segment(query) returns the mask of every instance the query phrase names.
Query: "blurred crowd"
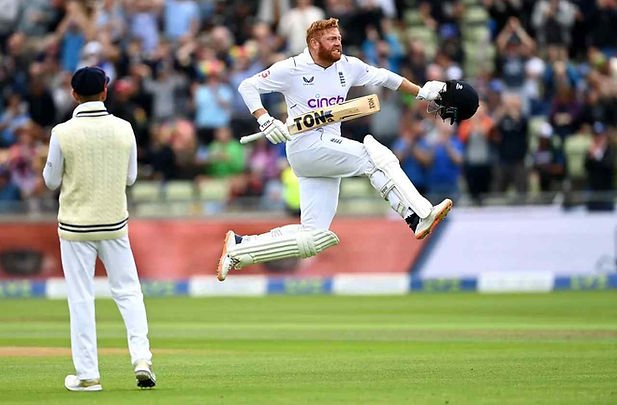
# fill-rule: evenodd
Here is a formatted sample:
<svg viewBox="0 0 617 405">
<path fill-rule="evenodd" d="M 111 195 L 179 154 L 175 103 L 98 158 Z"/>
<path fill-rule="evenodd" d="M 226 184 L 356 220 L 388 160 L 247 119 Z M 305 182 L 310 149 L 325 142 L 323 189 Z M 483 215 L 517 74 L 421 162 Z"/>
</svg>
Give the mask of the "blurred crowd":
<svg viewBox="0 0 617 405">
<path fill-rule="evenodd" d="M 87 65 L 100 65 L 111 79 L 107 107 L 111 113 L 132 122 L 137 141 L 140 179 L 202 181 L 209 178 L 229 178 L 232 199 L 267 196 L 288 182 L 289 174 L 282 147 L 263 140 L 245 147 L 237 139 L 258 129 L 236 90 L 239 83 L 277 61 L 302 51 L 305 46 L 305 30 L 314 19 L 339 17 L 345 51 L 373 65 L 388 68 L 421 85 L 428 80 L 465 79 L 482 95 L 479 111 L 471 120 L 451 127 L 427 112 L 425 104 L 383 89 L 354 89 L 349 97 L 378 91 L 383 104 L 381 114 L 343 124 L 343 135 L 357 140 L 371 132 L 395 151 L 409 177 L 431 200 L 468 195 L 475 204 L 482 204 L 488 195 L 505 194 L 524 199 L 532 188 L 546 196 L 566 196 L 568 205 L 585 204 L 594 209 L 612 209 L 615 187 L 617 108 L 617 0 L 314 0 L 8 0 L 0 3 L 0 213 L 21 206 L 34 211 L 43 209 L 48 194 L 40 177 L 52 126 L 69 118 L 75 105 L 70 94 L 70 77 L 77 68 Z M 262 98 L 271 114 L 285 120 L 284 98 L 277 94 L 268 94 Z M 579 200 L 589 190 L 602 198 Z"/>
</svg>

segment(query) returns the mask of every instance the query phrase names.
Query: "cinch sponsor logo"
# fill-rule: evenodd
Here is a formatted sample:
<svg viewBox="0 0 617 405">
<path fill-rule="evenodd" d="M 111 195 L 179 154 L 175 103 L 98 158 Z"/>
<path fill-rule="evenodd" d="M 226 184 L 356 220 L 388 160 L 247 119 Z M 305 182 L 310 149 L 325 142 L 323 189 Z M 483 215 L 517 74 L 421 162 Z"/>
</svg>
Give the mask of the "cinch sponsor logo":
<svg viewBox="0 0 617 405">
<path fill-rule="evenodd" d="M 308 100 L 308 107 L 313 108 L 321 108 L 335 105 L 341 103 L 345 101 L 342 96 L 333 97 L 313 98 Z"/>
</svg>

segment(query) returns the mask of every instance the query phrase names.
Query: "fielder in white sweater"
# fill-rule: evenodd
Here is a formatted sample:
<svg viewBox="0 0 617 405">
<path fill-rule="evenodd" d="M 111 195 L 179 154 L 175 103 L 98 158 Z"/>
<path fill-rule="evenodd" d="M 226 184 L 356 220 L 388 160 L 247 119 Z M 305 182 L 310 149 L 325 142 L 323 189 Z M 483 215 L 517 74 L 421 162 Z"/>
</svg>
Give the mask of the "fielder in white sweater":
<svg viewBox="0 0 617 405">
<path fill-rule="evenodd" d="M 103 102 L 106 98 L 108 77 L 98 67 L 85 67 L 74 73 L 71 84 L 73 97 L 79 103 L 71 119 L 54 127 L 52 131 L 48 156 L 43 175 L 46 184 L 51 190 L 60 187 L 58 226 L 60 241 L 62 265 L 67 287 L 70 321 L 72 355 L 76 373 L 65 377 L 65 388 L 71 391 L 98 391 L 102 389 L 98 364 L 94 298 L 94 275 L 96 258 L 100 258 L 107 272 L 111 293 L 120 311 L 126 327 L 130 355 L 138 387 L 154 387 L 156 380 L 151 368 L 151 359 L 146 312 L 137 271 L 128 236 L 128 219 L 126 186 L 134 183 L 137 175 L 137 158 L 135 137 L 130 123 L 108 113 Z"/>
</svg>

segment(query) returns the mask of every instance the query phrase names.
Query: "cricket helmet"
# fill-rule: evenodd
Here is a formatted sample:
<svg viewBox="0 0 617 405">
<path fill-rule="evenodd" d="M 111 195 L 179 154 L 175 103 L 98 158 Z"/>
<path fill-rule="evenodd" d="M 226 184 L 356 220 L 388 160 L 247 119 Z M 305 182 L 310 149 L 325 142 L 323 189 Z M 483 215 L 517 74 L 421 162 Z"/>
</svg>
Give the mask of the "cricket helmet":
<svg viewBox="0 0 617 405">
<path fill-rule="evenodd" d="M 445 87 L 440 93 L 440 97 L 433 101 L 429 107 L 429 111 L 437 113 L 444 121 L 450 118 L 450 125 L 468 119 L 474 115 L 479 106 L 479 98 L 477 93 L 473 87 L 464 81 L 458 80 L 448 80 Z"/>
</svg>

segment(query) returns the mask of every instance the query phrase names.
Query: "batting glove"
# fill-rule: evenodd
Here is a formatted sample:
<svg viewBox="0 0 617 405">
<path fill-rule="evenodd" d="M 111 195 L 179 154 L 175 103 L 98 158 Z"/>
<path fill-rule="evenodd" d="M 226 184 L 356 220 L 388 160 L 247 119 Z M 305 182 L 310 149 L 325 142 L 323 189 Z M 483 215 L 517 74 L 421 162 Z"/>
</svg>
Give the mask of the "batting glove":
<svg viewBox="0 0 617 405">
<path fill-rule="evenodd" d="M 287 127 L 283 122 L 272 117 L 267 113 L 260 116 L 257 120 L 259 124 L 259 129 L 271 143 L 276 144 L 282 143 L 291 140 L 291 136 Z"/>
<path fill-rule="evenodd" d="M 415 99 L 422 100 L 432 101 L 440 97 L 440 92 L 444 91 L 446 87 L 446 83 L 439 81 L 428 81 L 419 91 Z"/>
</svg>

